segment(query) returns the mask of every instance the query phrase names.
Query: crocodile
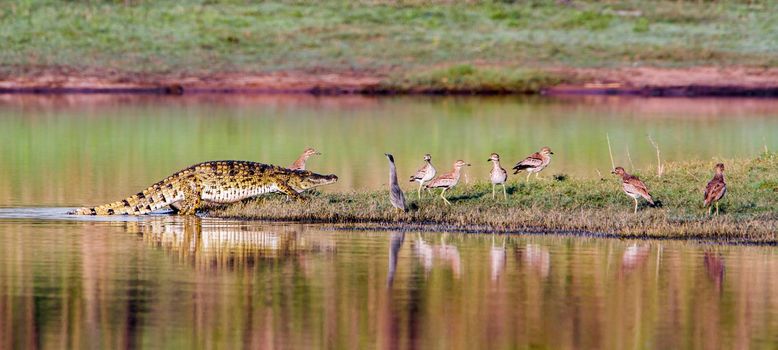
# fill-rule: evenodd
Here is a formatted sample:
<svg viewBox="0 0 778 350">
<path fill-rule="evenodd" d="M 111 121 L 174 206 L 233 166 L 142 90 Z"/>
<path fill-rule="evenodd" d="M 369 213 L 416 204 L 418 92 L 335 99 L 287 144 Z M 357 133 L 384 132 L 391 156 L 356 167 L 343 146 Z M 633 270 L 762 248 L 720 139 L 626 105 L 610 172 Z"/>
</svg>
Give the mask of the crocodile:
<svg viewBox="0 0 778 350">
<path fill-rule="evenodd" d="M 181 215 L 194 215 L 204 202 L 225 204 L 232 203 L 248 198 L 275 192 L 282 193 L 293 199 L 302 199 L 300 193 L 308 189 L 334 183 L 339 179 L 335 174 L 324 175 L 302 170 L 293 170 L 273 165 L 247 161 L 224 160 L 226 161 L 210 161 L 196 164 L 177 172 L 142 191 L 123 200 L 94 207 L 78 208 L 70 214 L 77 215 L 144 215 L 166 207 Z"/>
</svg>

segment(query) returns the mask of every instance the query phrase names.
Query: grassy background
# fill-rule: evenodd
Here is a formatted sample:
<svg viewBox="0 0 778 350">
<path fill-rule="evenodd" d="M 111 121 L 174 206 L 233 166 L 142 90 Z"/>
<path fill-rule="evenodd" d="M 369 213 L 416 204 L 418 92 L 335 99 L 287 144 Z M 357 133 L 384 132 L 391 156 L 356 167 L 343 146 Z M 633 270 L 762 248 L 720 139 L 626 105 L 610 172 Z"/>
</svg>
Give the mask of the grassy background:
<svg viewBox="0 0 778 350">
<path fill-rule="evenodd" d="M 440 198 L 427 195 L 417 201 L 415 192 L 406 192 L 406 200 L 412 210 L 403 214 L 390 206 L 386 191 L 314 195 L 310 201 L 286 202 L 281 196 L 265 197 L 212 211 L 209 215 L 220 217 L 346 223 L 376 223 L 397 229 L 472 230 L 499 232 L 530 230 L 577 231 L 608 233 L 625 237 L 690 238 L 768 243 L 777 243 L 778 216 L 774 210 L 778 205 L 778 154 L 766 153 L 757 158 L 746 160 L 725 160 L 728 192 L 721 205 L 722 215 L 710 218 L 702 207 L 703 189 L 712 176 L 713 162 L 697 161 L 665 163 L 665 172 L 660 178 L 653 169 L 637 173 L 645 182 L 655 201 L 662 201 L 661 207 L 651 208 L 642 200 L 638 213 L 633 215 L 633 201 L 623 193 L 620 179 L 613 174 L 599 180 L 555 176 L 554 180 L 524 182 L 515 178 L 508 184 L 509 200 L 491 199 L 491 184 L 461 185 L 446 194 L 453 205 L 446 206 Z"/>
<path fill-rule="evenodd" d="M 126 73 L 204 74 L 216 71 L 269 72 L 278 70 L 360 72 L 391 75 L 399 85 L 447 78 L 443 85 L 462 83 L 465 88 L 474 81 L 473 75 L 496 76 L 495 69 L 478 70 L 473 67 L 490 66 L 508 70 L 502 84 L 530 83 L 552 79 L 530 70 L 552 66 L 583 67 L 729 65 L 772 67 L 778 65 L 778 5 L 771 1 L 668 1 L 573 1 L 570 5 L 549 1 L 441 3 L 433 2 L 353 2 L 341 1 L 273 3 L 223 0 L 143 1 L 76 1 L 26 0 L 0 4 L 0 74 L 21 74 L 54 68 L 72 72 L 93 70 Z"/>
</svg>

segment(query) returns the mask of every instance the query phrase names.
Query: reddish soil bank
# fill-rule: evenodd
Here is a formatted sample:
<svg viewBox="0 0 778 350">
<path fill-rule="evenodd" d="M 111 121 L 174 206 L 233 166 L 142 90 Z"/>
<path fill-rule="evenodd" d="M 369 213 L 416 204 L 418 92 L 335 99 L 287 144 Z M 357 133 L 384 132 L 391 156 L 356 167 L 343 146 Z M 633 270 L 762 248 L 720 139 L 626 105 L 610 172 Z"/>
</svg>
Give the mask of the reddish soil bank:
<svg viewBox="0 0 778 350">
<path fill-rule="evenodd" d="M 175 75 L 151 74 L 125 74 L 114 72 L 81 72 L 73 70 L 47 70 L 43 69 L 16 75 L 10 74 L 0 75 L 0 93 L 136 93 L 159 94 L 220 93 L 287 93 L 342 94 L 403 93 L 383 85 L 390 73 L 304 73 L 300 72 L 179 74 Z M 548 69 L 580 83 L 546 87 L 542 93 L 557 95 L 629 95 L 652 96 L 749 96 L 778 97 L 778 68 L 715 67 L 663 68 L 640 67 L 636 68 L 602 69 L 559 68 Z"/>
<path fill-rule="evenodd" d="M 663 96 L 747 96 L 778 97 L 778 69 L 734 67 L 715 67 L 669 68 L 639 67 L 639 68 L 603 69 L 560 69 L 559 72 L 575 77 L 585 83 L 550 87 L 544 91 L 548 94 L 577 94 Z"/>
</svg>

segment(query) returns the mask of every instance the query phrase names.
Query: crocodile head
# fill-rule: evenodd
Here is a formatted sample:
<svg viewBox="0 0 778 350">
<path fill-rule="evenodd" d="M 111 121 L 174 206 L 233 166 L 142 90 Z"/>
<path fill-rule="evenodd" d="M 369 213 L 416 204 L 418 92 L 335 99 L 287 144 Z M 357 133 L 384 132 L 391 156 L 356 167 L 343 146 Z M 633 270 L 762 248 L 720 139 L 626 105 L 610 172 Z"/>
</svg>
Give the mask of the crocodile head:
<svg viewBox="0 0 778 350">
<path fill-rule="evenodd" d="M 337 182 L 338 178 L 335 174 L 324 175 L 318 174 L 308 171 L 295 171 L 295 176 L 291 177 L 288 183 L 292 188 L 299 192 L 312 188 Z"/>
</svg>

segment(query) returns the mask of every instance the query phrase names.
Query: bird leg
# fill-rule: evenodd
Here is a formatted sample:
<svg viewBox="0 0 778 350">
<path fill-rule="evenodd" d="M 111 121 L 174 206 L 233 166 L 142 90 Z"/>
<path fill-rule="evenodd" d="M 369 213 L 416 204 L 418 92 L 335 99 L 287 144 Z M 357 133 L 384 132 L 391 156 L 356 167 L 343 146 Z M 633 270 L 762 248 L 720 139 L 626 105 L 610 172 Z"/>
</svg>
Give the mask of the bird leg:
<svg viewBox="0 0 778 350">
<path fill-rule="evenodd" d="M 507 196 L 506 187 L 504 183 L 503 182 L 502 186 L 503 188 L 504 198 L 507 202 Z"/>
<path fill-rule="evenodd" d="M 708 206 L 708 210 L 707 215 L 710 216 L 711 214 L 711 213 L 713 206 Z"/>
<path fill-rule="evenodd" d="M 634 202 L 635 200 L 635 205 L 633 214 L 636 214 L 638 206 L 638 202 L 637 198 L 633 198 Z"/>
<path fill-rule="evenodd" d="M 719 214 L 719 203 L 717 202 L 715 203 L 716 209 L 716 216 L 720 215 Z"/>
<path fill-rule="evenodd" d="M 526 177 L 526 182 L 529 182 L 530 177 L 532 173 L 528 172 L 527 179 Z"/>
<path fill-rule="evenodd" d="M 445 198 L 444 193 L 446 192 L 447 188 L 444 188 L 441 193 L 440 196 L 445 202 L 447 205 L 451 205 L 451 203 Z"/>
<path fill-rule="evenodd" d="M 495 199 L 495 186 L 496 186 L 493 182 L 492 187 L 492 199 Z"/>
<path fill-rule="evenodd" d="M 420 184 L 418 190 L 418 198 L 420 201 L 421 197 L 421 192 L 423 185 L 423 181 L 420 181 Z"/>
</svg>

